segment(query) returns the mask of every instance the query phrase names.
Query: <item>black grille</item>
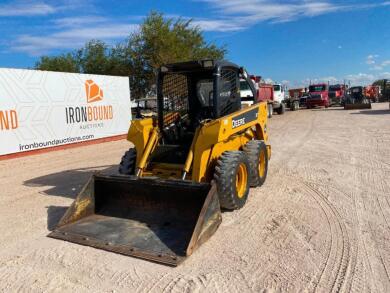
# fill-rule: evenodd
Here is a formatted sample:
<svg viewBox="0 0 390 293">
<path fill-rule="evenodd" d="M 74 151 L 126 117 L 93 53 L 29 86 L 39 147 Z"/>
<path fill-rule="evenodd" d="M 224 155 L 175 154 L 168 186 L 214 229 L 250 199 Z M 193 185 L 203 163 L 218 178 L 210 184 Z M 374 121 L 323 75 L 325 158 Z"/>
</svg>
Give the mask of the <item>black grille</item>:
<svg viewBox="0 0 390 293">
<path fill-rule="evenodd" d="M 223 116 L 231 113 L 234 105 L 231 100 L 234 98 L 237 92 L 237 75 L 236 71 L 227 69 L 228 70 L 222 70 L 221 75 L 221 82 L 222 82 L 220 94 L 221 97 L 223 102 L 221 106 L 221 113 L 220 111 L 221 116 Z"/>
<path fill-rule="evenodd" d="M 162 91 L 163 103 L 163 127 L 167 126 L 175 122 L 182 116 L 188 113 L 188 89 L 187 76 L 180 74 L 168 74 L 163 77 Z"/>
<path fill-rule="evenodd" d="M 321 95 L 317 94 L 311 94 L 309 97 L 310 99 L 317 100 L 321 99 Z"/>
</svg>

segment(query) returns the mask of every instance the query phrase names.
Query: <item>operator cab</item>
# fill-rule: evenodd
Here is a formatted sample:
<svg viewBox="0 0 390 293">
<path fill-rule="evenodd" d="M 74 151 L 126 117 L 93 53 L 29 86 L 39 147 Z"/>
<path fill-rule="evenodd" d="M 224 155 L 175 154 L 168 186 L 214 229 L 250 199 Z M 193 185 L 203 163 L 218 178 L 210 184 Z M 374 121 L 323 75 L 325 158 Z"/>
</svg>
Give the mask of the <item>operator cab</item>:
<svg viewBox="0 0 390 293">
<path fill-rule="evenodd" d="M 187 154 L 193 139 L 196 129 L 204 122 L 211 119 L 216 119 L 228 115 L 241 109 L 240 84 L 240 76 L 248 78 L 246 72 L 241 68 L 235 64 L 226 61 L 218 60 L 201 60 L 164 65 L 159 69 L 157 81 L 158 123 L 162 136 L 162 144 L 169 148 L 174 147 L 178 147 L 177 156 L 183 152 L 183 157 L 175 163 L 181 163 Z M 255 88 L 252 89 L 253 96 L 255 96 Z"/>
<path fill-rule="evenodd" d="M 158 123 L 163 136 L 164 143 L 173 144 L 180 144 L 184 142 L 191 143 L 193 134 L 202 121 L 206 121 L 209 119 L 216 119 L 228 115 L 241 109 L 240 84 L 240 76 L 244 70 L 235 64 L 226 61 L 204 60 L 163 65 L 160 69 L 158 75 L 158 87 L 157 91 L 158 107 Z M 252 91 L 254 96 L 255 91 L 254 88 Z"/>
</svg>

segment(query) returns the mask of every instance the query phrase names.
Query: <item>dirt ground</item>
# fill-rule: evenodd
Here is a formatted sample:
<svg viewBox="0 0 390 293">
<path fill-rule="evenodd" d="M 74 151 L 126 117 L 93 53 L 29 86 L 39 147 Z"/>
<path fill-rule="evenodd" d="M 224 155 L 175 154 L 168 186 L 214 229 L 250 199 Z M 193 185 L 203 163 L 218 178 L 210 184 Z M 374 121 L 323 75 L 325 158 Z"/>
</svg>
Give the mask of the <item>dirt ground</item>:
<svg viewBox="0 0 390 293">
<path fill-rule="evenodd" d="M 345 111 L 339 108 L 304 110 L 274 116 L 269 123 L 270 140 L 273 150 L 267 181 L 263 187 L 251 190 L 249 200 L 243 209 L 223 215 L 223 221 L 216 234 L 179 267 L 175 268 L 45 237 L 56 224 L 92 172 L 99 169 L 113 170 L 129 144 L 124 140 L 0 162 L 0 291 L 7 292 L 257 292 L 339 291 L 346 292 L 390 292 L 390 112 L 387 104 L 374 104 L 372 110 Z"/>
</svg>

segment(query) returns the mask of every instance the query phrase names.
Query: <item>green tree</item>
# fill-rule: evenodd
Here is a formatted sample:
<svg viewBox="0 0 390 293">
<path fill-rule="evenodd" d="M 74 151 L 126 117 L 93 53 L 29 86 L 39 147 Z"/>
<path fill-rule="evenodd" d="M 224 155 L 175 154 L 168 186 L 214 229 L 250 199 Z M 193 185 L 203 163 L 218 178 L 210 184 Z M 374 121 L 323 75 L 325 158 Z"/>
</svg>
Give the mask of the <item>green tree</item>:
<svg viewBox="0 0 390 293">
<path fill-rule="evenodd" d="M 41 70 L 52 71 L 73 72 L 74 73 L 80 72 L 80 69 L 78 61 L 74 54 L 68 53 L 67 54 L 63 54 L 58 56 L 45 56 L 41 57 L 39 61 L 37 61 L 35 65 L 35 69 Z"/>
<path fill-rule="evenodd" d="M 155 69 L 161 66 L 162 64 L 208 58 L 213 59 L 222 59 L 226 52 L 225 48 L 220 48 L 213 44 L 206 43 L 202 32 L 199 27 L 193 26 L 191 20 L 164 18 L 163 13 L 151 12 L 140 27 L 139 31 L 130 36 L 126 48 L 128 58 L 131 59 L 132 69 L 132 75 L 130 78 L 130 82 L 133 92 L 141 97 L 156 80 Z"/>
<path fill-rule="evenodd" d="M 382 91 L 382 95 L 384 99 L 389 100 L 390 100 L 390 80 L 386 79 L 379 79 L 381 80 L 376 80 L 373 84 L 373 85 L 380 86 Z"/>
<path fill-rule="evenodd" d="M 383 89 L 384 80 L 382 79 L 380 80 L 378 80 L 374 81 L 372 85 L 377 86 L 381 86 Z"/>
<path fill-rule="evenodd" d="M 82 48 L 73 53 L 56 56 L 44 56 L 36 63 L 35 68 L 44 70 L 98 74 L 129 76 L 132 93 L 133 97 L 142 97 L 155 82 L 156 78 L 156 69 L 165 63 L 180 62 L 199 59 L 222 59 L 226 52 L 225 48 L 212 44 L 207 43 L 200 28 L 193 25 L 191 20 L 167 18 L 161 13 L 151 12 L 140 26 L 139 30 L 129 36 L 127 40 L 114 46 L 109 46 L 100 40 L 91 40 Z"/>
</svg>

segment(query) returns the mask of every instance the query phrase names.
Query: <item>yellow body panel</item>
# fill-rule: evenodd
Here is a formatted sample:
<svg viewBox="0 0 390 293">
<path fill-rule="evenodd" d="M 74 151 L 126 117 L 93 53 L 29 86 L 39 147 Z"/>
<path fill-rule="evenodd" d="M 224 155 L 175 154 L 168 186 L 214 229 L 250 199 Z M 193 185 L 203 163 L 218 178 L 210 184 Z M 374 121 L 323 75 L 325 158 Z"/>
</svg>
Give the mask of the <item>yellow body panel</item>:
<svg viewBox="0 0 390 293">
<path fill-rule="evenodd" d="M 162 164 L 150 164 L 149 167 L 147 162 L 156 147 L 158 147 L 159 130 L 157 125 L 151 118 L 140 120 L 134 120 L 131 125 L 128 136 L 128 140 L 134 144 L 137 151 L 137 168 L 141 169 L 140 176 L 147 176 L 152 175 L 164 178 L 171 177 L 180 179 L 183 172 L 188 173 L 187 179 L 197 182 L 209 182 L 212 180 L 214 167 L 219 157 L 226 151 L 242 150 L 242 147 L 249 141 L 253 139 L 263 140 L 267 145 L 268 155 L 269 159 L 271 155 L 271 148 L 267 143 L 268 139 L 267 128 L 267 107 L 266 103 L 259 103 L 218 119 L 204 123 L 197 129 L 190 149 L 186 161 L 184 165 Z"/>
<path fill-rule="evenodd" d="M 152 118 L 145 118 L 147 119 L 133 120 L 128 132 L 127 140 L 133 143 L 137 151 L 137 166 L 138 166 L 153 130 L 157 128 Z"/>
</svg>

